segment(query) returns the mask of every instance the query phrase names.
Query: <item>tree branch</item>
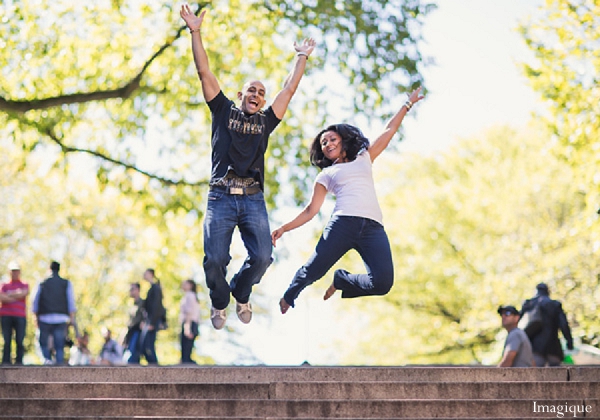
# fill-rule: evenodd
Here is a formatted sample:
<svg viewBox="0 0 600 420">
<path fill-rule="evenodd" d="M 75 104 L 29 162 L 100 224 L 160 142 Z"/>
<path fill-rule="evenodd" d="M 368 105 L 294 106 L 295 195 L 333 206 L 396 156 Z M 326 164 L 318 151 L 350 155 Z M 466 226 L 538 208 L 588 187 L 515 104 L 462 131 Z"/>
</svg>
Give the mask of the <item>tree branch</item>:
<svg viewBox="0 0 600 420">
<path fill-rule="evenodd" d="M 32 110 L 41 110 L 60 106 L 119 98 L 124 99 L 128 98 L 139 88 L 142 77 L 151 64 L 179 38 L 186 27 L 184 24 L 179 28 L 174 37 L 164 43 L 145 63 L 142 68 L 136 76 L 120 88 L 62 95 L 41 99 L 12 101 L 0 96 L 0 111 L 19 113 L 25 113 Z M 200 5 L 198 12 L 205 6 Z"/>
<path fill-rule="evenodd" d="M 169 39 L 152 54 L 135 77 L 120 88 L 63 95 L 48 98 L 22 101 L 13 101 L 0 97 L 0 111 L 10 112 L 23 114 L 31 110 L 41 110 L 59 106 L 118 98 L 127 99 L 139 88 L 142 77 L 153 62 L 179 39 L 186 26 L 182 24 L 171 39 Z M 139 173 L 149 178 L 157 180 L 165 185 L 180 186 L 196 186 L 207 185 L 208 181 L 189 182 L 183 179 L 176 180 L 160 176 L 143 170 L 132 164 L 119 160 L 99 151 L 68 146 L 49 128 L 44 129 L 36 126 L 37 131 L 46 135 L 59 146 L 64 154 L 76 152 L 88 154 L 110 163 Z M 208 3 L 199 3 L 196 12 L 197 16 Z"/>
<path fill-rule="evenodd" d="M 421 302 L 403 302 L 392 298 L 388 298 L 388 303 L 399 308 L 403 308 L 408 307 L 413 310 L 435 316 L 441 316 L 445 318 L 450 322 L 461 324 L 461 317 L 452 313 L 439 299 L 433 297 L 434 301 L 425 303 Z"/>
<path fill-rule="evenodd" d="M 198 186 L 207 185 L 209 181 L 203 180 L 205 181 L 189 182 L 183 179 L 177 180 L 169 179 L 143 170 L 132 164 L 121 161 L 101 152 L 89 149 L 79 148 L 68 146 L 61 141 L 49 128 L 43 132 L 61 148 L 62 152 L 66 154 L 75 152 L 88 154 L 114 164 L 139 173 L 149 178 L 157 180 L 163 184 L 175 186 Z"/>
<path fill-rule="evenodd" d="M 455 243 L 443 233 L 437 229 L 435 231 L 440 239 L 447 243 L 450 247 L 458 257 L 459 259 L 471 272 L 479 277 L 482 273 L 474 267 L 468 259 Z"/>
<path fill-rule="evenodd" d="M 418 356 L 437 356 L 448 353 L 456 351 L 465 350 L 469 350 L 473 352 L 475 346 L 484 346 L 493 344 L 497 341 L 495 337 L 496 330 L 485 330 L 480 333 L 476 336 L 469 339 L 465 341 L 446 345 L 440 349 L 432 352 L 427 352 L 419 353 Z"/>
</svg>

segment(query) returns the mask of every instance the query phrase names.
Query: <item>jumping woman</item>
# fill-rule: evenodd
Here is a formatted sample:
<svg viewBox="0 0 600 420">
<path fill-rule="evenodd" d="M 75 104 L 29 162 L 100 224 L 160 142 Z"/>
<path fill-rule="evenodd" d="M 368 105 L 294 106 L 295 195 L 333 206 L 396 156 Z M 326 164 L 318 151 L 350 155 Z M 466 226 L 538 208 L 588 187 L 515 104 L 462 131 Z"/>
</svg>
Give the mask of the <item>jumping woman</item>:
<svg viewBox="0 0 600 420">
<path fill-rule="evenodd" d="M 333 213 L 318 242 L 315 251 L 306 263 L 296 273 L 289 287 L 280 300 L 280 311 L 285 314 L 303 289 L 324 276 L 331 267 L 352 248 L 357 251 L 365 263 L 367 274 L 353 274 L 341 269 L 335 271 L 333 281 L 325 293 L 324 300 L 329 299 L 337 290 L 341 290 L 343 298 L 350 298 L 375 295 L 385 295 L 391 289 L 393 282 L 393 264 L 389 241 L 383 226 L 382 215 L 375 191 L 371 163 L 385 150 L 393 136 L 398 130 L 406 114 L 414 104 L 423 98 L 420 86 L 409 95 L 408 100 L 388 122 L 382 132 L 371 145 L 359 129 L 347 124 L 331 125 L 317 134 L 311 146 L 310 159 L 312 164 L 322 169 L 316 178 L 310 202 L 295 218 L 272 232 L 271 236 L 273 245 L 284 233 L 302 226 L 309 221 L 319 212 L 327 193 L 331 192 L 336 198 Z"/>
</svg>

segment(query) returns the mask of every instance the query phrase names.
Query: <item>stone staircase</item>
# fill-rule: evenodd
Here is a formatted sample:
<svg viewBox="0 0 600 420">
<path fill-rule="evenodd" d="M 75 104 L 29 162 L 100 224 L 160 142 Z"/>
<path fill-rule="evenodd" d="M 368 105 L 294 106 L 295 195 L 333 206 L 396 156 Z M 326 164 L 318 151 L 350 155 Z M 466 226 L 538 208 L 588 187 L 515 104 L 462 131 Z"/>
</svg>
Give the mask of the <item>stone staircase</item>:
<svg viewBox="0 0 600 420">
<path fill-rule="evenodd" d="M 412 419 L 507 418 L 519 419 L 536 418 L 600 418 L 600 367 L 518 368 L 466 367 L 271 367 L 262 366 L 242 367 L 27 367 L 0 367 L 0 419 L 239 419 L 363 419 Z"/>
</svg>

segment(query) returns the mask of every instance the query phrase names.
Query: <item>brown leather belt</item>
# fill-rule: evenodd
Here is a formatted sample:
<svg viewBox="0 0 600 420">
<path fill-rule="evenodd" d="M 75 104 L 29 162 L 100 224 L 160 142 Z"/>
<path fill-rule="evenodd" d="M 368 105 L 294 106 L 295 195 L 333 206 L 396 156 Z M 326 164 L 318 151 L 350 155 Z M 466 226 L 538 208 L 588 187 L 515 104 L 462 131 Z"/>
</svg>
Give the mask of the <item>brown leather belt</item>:
<svg viewBox="0 0 600 420">
<path fill-rule="evenodd" d="M 261 188 L 257 185 L 256 186 L 242 187 L 217 186 L 210 186 L 210 191 L 221 191 L 231 195 L 252 195 L 261 192 Z"/>
</svg>

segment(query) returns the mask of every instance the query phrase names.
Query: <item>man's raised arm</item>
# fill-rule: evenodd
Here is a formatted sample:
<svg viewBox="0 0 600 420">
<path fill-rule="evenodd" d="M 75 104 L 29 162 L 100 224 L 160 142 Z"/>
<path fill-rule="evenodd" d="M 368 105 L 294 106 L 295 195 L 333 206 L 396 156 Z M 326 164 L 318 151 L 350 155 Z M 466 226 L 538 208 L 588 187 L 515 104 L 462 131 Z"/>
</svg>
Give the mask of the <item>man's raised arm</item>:
<svg viewBox="0 0 600 420">
<path fill-rule="evenodd" d="M 184 4 L 181 9 L 180 14 L 183 19 L 186 23 L 191 33 L 192 39 L 192 48 L 194 60 L 200 80 L 201 80 L 203 94 L 206 101 L 209 102 L 216 97 L 220 90 L 219 84 L 215 76 L 210 69 L 208 59 L 202 40 L 200 31 L 206 10 L 202 11 L 200 16 L 196 16 L 191 10 L 188 4 Z"/>
<path fill-rule="evenodd" d="M 282 89 L 276 96 L 271 106 L 277 118 L 282 119 L 293 96 L 296 91 L 304 72 L 308 58 L 314 49 L 316 44 L 312 38 L 304 40 L 301 45 L 297 45 L 294 41 L 294 47 L 297 53 L 294 67 L 290 74 L 287 76 Z"/>
</svg>

